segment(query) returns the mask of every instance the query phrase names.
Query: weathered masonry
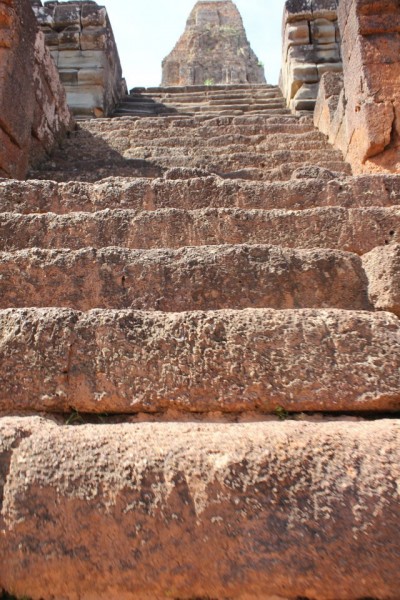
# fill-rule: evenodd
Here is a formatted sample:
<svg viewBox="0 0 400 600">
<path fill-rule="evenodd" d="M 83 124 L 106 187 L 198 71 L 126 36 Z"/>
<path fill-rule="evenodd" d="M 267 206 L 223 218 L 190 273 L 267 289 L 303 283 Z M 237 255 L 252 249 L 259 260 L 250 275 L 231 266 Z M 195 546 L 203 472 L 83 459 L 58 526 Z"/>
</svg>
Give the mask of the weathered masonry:
<svg viewBox="0 0 400 600">
<path fill-rule="evenodd" d="M 50 1 L 43 3 L 39 0 L 32 0 L 33 9 L 47 45 L 58 69 L 61 81 L 66 89 L 68 103 L 73 113 L 79 117 L 101 117 L 109 115 L 126 92 L 126 85 L 124 80 L 117 48 L 106 8 L 90 1 L 76 1 L 64 2 Z"/>
</svg>

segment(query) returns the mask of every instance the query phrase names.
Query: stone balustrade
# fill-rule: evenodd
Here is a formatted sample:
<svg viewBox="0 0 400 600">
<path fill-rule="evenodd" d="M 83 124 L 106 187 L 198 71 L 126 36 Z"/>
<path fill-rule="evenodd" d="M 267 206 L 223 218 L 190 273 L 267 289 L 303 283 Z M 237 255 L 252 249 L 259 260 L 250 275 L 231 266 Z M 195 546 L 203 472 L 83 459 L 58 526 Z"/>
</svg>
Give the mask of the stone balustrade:
<svg viewBox="0 0 400 600">
<path fill-rule="evenodd" d="M 338 0 L 287 0 L 285 7 L 283 21 L 283 49 L 281 78 L 280 85 L 289 107 L 294 111 L 313 110 L 318 93 L 319 83 L 323 74 L 327 72 L 342 72 L 342 67 L 337 12 Z"/>
</svg>

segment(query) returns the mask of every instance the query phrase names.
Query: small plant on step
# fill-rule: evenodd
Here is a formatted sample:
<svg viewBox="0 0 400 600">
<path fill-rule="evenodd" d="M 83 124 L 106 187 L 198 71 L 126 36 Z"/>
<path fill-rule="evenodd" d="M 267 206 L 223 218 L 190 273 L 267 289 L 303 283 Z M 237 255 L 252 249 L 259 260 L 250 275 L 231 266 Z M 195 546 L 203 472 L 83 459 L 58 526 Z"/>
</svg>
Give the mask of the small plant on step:
<svg viewBox="0 0 400 600">
<path fill-rule="evenodd" d="M 286 420 L 288 419 L 290 415 L 289 414 L 284 407 L 280 406 L 277 406 L 275 409 L 274 413 L 279 419 L 280 420 Z"/>
<path fill-rule="evenodd" d="M 205 80 L 204 83 L 205 86 L 211 86 L 215 85 L 215 83 L 214 79 L 210 78 L 209 78 Z"/>
<path fill-rule="evenodd" d="M 80 424 L 84 424 L 85 422 L 83 418 L 80 414 L 79 412 L 74 409 L 73 409 L 71 413 L 66 420 L 65 424 L 68 425 Z"/>
</svg>

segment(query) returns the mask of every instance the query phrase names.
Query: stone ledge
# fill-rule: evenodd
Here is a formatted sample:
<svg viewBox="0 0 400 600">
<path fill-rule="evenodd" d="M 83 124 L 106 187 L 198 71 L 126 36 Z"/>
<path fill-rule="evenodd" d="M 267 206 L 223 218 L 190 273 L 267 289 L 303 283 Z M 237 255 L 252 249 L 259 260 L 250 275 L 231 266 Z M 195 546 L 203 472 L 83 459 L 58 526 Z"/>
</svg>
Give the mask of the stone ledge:
<svg viewBox="0 0 400 600">
<path fill-rule="evenodd" d="M 0 552 L 0 586 L 20 597 L 49 600 L 54 597 L 70 600 L 92 596 L 98 599 L 157 600 L 194 597 L 241 598 L 248 600 L 305 597 L 323 599 L 335 597 L 350 600 L 371 597 L 397 600 L 400 581 L 398 569 L 393 568 L 400 551 L 398 508 L 400 421 L 311 423 L 303 422 L 221 424 L 175 423 L 65 427 L 37 418 L 0 418 L 0 458 L 3 465 Z"/>
<path fill-rule="evenodd" d="M 390 313 L 320 309 L 286 310 L 257 309 L 170 313 L 123 310 L 94 310 L 84 313 L 55 307 L 51 309 L 9 309 L 0 311 L 0 343 L 2 371 L 0 390 L 0 410 L 65 412 L 114 413 L 156 412 L 174 409 L 184 412 L 239 412 L 256 410 L 272 413 L 279 405 L 292 412 L 311 411 L 394 411 L 400 409 L 400 321 Z"/>
</svg>

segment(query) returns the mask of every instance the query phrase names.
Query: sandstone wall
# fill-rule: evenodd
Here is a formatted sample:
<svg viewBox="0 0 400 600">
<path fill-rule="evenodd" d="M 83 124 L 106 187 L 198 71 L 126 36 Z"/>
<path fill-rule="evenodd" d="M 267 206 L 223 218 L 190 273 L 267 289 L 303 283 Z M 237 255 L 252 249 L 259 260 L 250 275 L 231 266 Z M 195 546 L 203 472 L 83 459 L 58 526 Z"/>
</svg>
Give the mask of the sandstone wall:
<svg viewBox="0 0 400 600">
<path fill-rule="evenodd" d="M 0 176 L 10 178 L 23 178 L 26 174 L 29 164 L 35 164 L 58 143 L 68 129 L 72 128 L 72 118 L 66 103 L 65 94 L 50 55 L 45 47 L 43 35 L 38 31 L 29 0 L 0 0 Z"/>
<path fill-rule="evenodd" d="M 283 21 L 283 49 L 281 79 L 280 84 L 288 105 L 293 110 L 313 110 L 315 105 L 321 76 L 326 72 L 342 72 L 342 67 L 337 12 L 338 0 L 286 0 Z"/>
<path fill-rule="evenodd" d="M 229 0 L 214 1 L 198 1 L 188 19 L 185 31 L 172 51 L 163 61 L 162 86 L 219 84 L 265 83 L 264 66 L 259 62 L 248 41 L 241 16 L 235 4 Z"/>
<path fill-rule="evenodd" d="M 344 68 L 343 80 L 328 79 L 321 88 L 315 115 L 315 124 L 329 136 L 330 141 L 342 150 L 346 159 L 350 162 L 355 172 L 398 172 L 400 165 L 400 39 L 399 35 L 400 7 L 398 0 L 378 0 L 374 2 L 363 0 L 341 0 L 338 16 L 342 39 L 342 49 Z"/>
<path fill-rule="evenodd" d="M 45 2 L 43 7 L 40 0 L 33 0 L 33 7 L 38 22 L 59 72 L 61 80 L 66 90 L 68 103 L 75 115 L 86 117 L 100 117 L 110 114 L 120 99 L 126 92 L 126 84 L 122 77 L 122 70 L 117 48 L 106 8 L 90 1 L 82 2 Z"/>
</svg>

